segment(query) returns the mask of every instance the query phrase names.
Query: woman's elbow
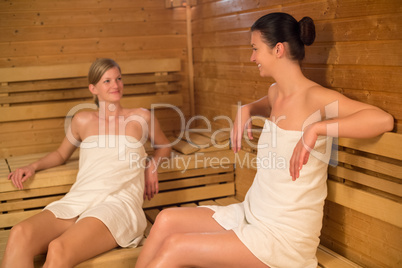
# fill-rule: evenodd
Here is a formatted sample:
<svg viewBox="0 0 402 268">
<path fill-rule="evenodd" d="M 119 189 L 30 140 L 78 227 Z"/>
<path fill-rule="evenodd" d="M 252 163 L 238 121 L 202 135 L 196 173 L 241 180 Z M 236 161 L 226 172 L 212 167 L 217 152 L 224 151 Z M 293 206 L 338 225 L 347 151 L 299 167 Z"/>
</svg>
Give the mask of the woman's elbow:
<svg viewBox="0 0 402 268">
<path fill-rule="evenodd" d="M 385 113 L 383 121 L 384 132 L 388 132 L 393 130 L 394 128 L 394 119 L 392 115 L 388 113 Z"/>
<path fill-rule="evenodd" d="M 392 131 L 394 128 L 394 117 L 392 115 L 388 114 L 387 122 L 386 124 L 388 128 L 387 127 L 387 131 Z"/>
</svg>

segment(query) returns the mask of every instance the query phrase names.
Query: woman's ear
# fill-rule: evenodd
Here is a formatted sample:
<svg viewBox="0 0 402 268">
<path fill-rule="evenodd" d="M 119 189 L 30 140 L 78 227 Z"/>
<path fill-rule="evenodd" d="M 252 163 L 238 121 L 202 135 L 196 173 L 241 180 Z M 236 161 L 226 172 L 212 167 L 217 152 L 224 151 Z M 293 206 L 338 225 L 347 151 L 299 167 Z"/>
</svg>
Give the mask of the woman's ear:
<svg viewBox="0 0 402 268">
<path fill-rule="evenodd" d="M 90 92 L 95 95 L 97 95 L 97 92 L 96 87 L 92 84 L 90 84 L 89 87 Z"/>
<path fill-rule="evenodd" d="M 274 49 L 275 55 L 279 58 L 281 58 L 285 53 L 285 47 L 283 43 L 279 42 L 278 42 L 275 47 Z"/>
</svg>

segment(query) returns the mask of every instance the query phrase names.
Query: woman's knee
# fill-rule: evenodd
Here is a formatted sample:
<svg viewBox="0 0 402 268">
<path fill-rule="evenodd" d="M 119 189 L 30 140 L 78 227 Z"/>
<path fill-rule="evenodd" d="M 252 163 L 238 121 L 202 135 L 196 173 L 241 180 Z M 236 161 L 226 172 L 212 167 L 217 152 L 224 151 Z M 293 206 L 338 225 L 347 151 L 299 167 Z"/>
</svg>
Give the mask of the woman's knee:
<svg viewBox="0 0 402 268">
<path fill-rule="evenodd" d="M 173 261 L 175 265 L 179 264 L 177 262 L 183 259 L 183 254 L 184 250 L 188 248 L 189 244 L 187 243 L 188 241 L 186 238 L 186 234 L 179 233 L 175 233 L 168 236 L 166 238 L 163 242 L 157 254 L 157 256 L 161 262 L 166 264 L 173 265 Z"/>
<path fill-rule="evenodd" d="M 49 243 L 48 248 L 46 260 L 46 265 L 48 265 L 51 267 L 61 267 L 60 265 L 67 267 L 70 260 L 71 254 L 69 254 L 68 247 L 66 247 L 66 246 L 61 239 L 55 239 Z"/>
<path fill-rule="evenodd" d="M 30 245 L 32 245 L 33 239 L 34 230 L 32 226 L 28 223 L 22 222 L 18 224 L 14 226 L 13 226 L 10 232 L 8 242 L 8 246 L 19 248 L 25 248 L 25 249 Z"/>
<path fill-rule="evenodd" d="M 175 225 L 175 221 L 178 219 L 175 216 L 176 212 L 174 208 L 169 208 L 161 211 L 157 216 L 153 225 L 153 228 L 151 229 L 157 230 L 161 230 L 166 229 L 164 230 L 169 230 L 173 229 L 171 227 Z"/>
</svg>

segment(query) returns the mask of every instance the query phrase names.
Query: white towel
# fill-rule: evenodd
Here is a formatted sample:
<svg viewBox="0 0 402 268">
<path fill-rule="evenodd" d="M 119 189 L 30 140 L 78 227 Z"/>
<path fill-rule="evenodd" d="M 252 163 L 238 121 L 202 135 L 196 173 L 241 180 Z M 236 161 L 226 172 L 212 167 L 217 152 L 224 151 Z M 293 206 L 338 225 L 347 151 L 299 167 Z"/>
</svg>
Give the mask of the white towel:
<svg viewBox="0 0 402 268">
<path fill-rule="evenodd" d="M 146 219 L 142 208 L 144 187 L 144 173 L 146 153 L 141 143 L 131 136 L 117 135 L 88 136 L 80 145 L 79 171 L 75 182 L 70 190 L 63 198 L 48 205 L 45 209 L 50 210 L 57 218 L 70 219 L 79 216 L 78 220 L 87 217 L 94 217 L 99 219 L 108 227 L 118 244 L 123 247 L 137 246 L 142 238 L 146 225 Z"/>
</svg>

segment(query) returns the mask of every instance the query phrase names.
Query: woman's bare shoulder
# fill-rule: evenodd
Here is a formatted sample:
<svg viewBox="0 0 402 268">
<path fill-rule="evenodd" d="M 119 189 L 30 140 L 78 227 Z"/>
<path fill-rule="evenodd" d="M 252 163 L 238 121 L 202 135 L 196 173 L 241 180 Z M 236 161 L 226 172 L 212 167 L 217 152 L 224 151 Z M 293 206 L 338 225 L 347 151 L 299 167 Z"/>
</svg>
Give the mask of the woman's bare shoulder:
<svg viewBox="0 0 402 268">
<path fill-rule="evenodd" d="M 131 109 L 126 109 L 125 113 L 126 113 L 127 116 L 138 116 L 142 117 L 147 121 L 149 121 L 151 117 L 151 111 L 147 109 L 143 108 L 133 108 Z"/>
<path fill-rule="evenodd" d="M 315 84 L 309 88 L 307 94 L 308 94 L 308 98 L 310 98 L 316 101 L 322 101 L 325 103 L 329 101 L 334 101 L 340 98 L 346 97 L 336 90 L 327 88 L 322 86 L 318 84 Z"/>
<path fill-rule="evenodd" d="M 80 122 L 86 122 L 91 120 L 99 118 L 98 117 L 98 113 L 95 111 L 79 111 L 74 115 L 73 120 Z"/>
</svg>

